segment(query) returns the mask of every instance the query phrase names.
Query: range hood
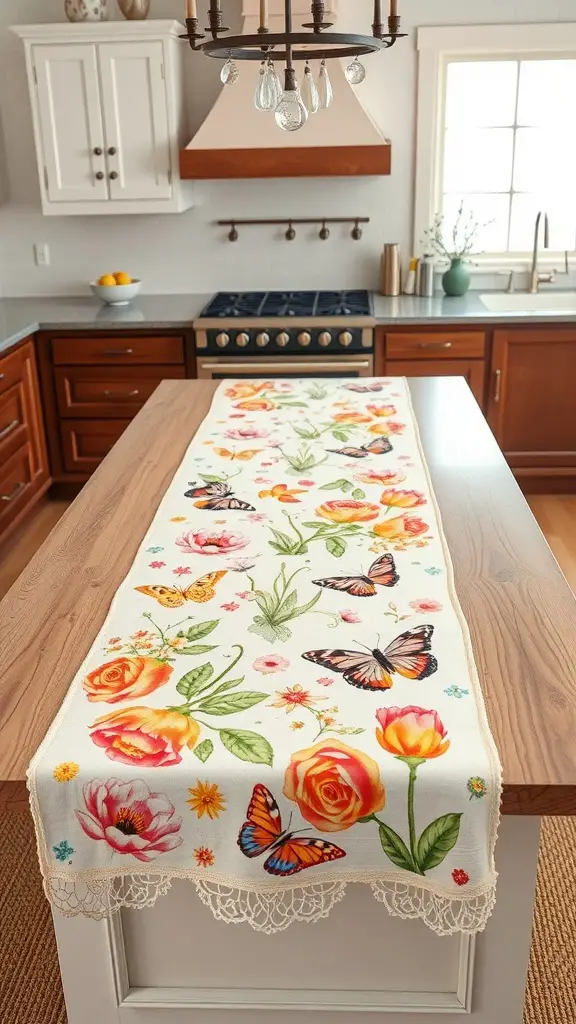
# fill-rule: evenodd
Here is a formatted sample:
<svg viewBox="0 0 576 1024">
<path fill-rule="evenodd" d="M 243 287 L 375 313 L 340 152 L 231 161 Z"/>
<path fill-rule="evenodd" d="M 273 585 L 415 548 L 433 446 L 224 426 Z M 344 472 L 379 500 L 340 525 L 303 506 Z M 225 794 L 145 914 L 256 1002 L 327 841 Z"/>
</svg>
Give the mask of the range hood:
<svg viewBox="0 0 576 1024">
<path fill-rule="evenodd" d="M 181 177 L 185 179 L 232 179 L 249 178 L 381 175 L 390 174 L 391 146 L 378 130 L 345 76 L 343 62 L 331 59 L 328 64 L 334 95 L 334 105 L 311 116 L 307 124 L 298 132 L 285 132 L 278 128 L 272 113 L 256 110 L 253 98 L 260 67 L 254 62 L 240 62 L 240 79 L 232 86 L 224 87 L 206 119 L 186 149 L 181 151 L 180 165 Z M 243 34 L 257 33 L 259 21 L 259 0 L 243 0 Z M 270 0 L 270 28 L 271 32 L 283 30 L 283 0 Z M 310 2 L 299 0 L 293 6 L 295 28 L 310 20 Z M 331 4 L 330 21 L 337 21 L 337 0 Z M 367 59 L 370 64 L 383 58 L 375 55 Z M 190 54 L 189 59 L 205 59 L 199 54 Z M 300 78 L 304 67 L 300 61 L 298 71 Z"/>
</svg>

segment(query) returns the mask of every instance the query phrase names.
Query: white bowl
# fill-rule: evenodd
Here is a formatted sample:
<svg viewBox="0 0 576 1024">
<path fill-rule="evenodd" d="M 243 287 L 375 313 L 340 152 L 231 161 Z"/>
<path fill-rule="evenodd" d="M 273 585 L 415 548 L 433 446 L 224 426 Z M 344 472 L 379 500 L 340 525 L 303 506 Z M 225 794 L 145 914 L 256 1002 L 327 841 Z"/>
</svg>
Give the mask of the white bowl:
<svg viewBox="0 0 576 1024">
<path fill-rule="evenodd" d="M 90 285 L 92 292 L 106 304 L 112 306 L 121 306 L 129 304 L 139 293 L 143 283 L 138 279 L 134 279 L 132 283 L 128 285 L 121 285 L 111 286 L 94 283 Z"/>
</svg>

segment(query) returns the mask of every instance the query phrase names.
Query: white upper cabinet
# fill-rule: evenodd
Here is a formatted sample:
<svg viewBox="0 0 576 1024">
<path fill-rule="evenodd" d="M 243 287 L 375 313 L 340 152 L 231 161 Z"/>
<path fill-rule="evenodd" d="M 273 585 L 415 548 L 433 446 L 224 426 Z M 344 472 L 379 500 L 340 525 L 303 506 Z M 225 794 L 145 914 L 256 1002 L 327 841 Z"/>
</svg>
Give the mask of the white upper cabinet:
<svg viewBox="0 0 576 1024">
<path fill-rule="evenodd" d="M 47 215 L 68 215 L 179 212 L 192 206 L 191 183 L 179 180 L 179 149 L 187 141 L 183 118 L 181 61 L 184 48 L 177 35 L 183 30 L 177 22 L 153 21 L 149 22 L 22 26 L 13 29 L 25 42 L 43 210 Z"/>
</svg>

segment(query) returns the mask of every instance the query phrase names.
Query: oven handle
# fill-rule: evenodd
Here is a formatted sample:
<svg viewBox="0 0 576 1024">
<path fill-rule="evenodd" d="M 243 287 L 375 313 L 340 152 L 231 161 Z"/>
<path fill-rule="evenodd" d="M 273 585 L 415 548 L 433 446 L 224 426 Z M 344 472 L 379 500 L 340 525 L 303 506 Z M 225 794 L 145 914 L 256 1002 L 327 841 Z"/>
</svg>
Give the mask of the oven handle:
<svg viewBox="0 0 576 1024">
<path fill-rule="evenodd" d="M 354 369 L 369 369 L 371 365 L 370 360 L 358 361 L 345 361 L 345 360 L 330 362 L 319 359 L 315 361 L 304 361 L 300 362 L 283 360 L 265 362 L 243 361 L 239 360 L 235 363 L 228 363 L 217 360 L 212 361 L 204 360 L 198 361 L 204 370 L 214 369 L 233 372 L 250 369 L 267 372 L 274 374 L 275 369 L 288 368 L 298 371 L 308 371 L 311 367 L 325 370 Z"/>
</svg>

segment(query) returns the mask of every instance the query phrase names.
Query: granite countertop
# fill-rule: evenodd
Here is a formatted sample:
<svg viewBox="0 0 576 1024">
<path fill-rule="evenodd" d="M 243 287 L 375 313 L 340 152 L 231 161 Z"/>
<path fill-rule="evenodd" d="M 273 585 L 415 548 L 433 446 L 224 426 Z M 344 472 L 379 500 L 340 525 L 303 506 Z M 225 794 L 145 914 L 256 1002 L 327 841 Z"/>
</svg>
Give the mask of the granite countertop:
<svg viewBox="0 0 576 1024">
<path fill-rule="evenodd" d="M 112 330 L 140 328 L 144 330 L 190 329 L 213 294 L 191 294 L 187 295 L 143 295 L 127 307 L 107 307 L 92 297 L 49 297 L 0 299 L 0 354 L 18 342 L 38 330 Z M 569 312 L 540 311 L 536 312 L 491 312 L 484 306 L 478 292 L 470 292 L 461 298 L 448 298 L 439 293 L 432 298 L 403 296 L 392 298 L 374 294 L 374 311 L 376 325 L 436 324 L 440 325 L 478 323 L 485 326 L 494 323 L 575 323 L 576 315 Z"/>
</svg>

